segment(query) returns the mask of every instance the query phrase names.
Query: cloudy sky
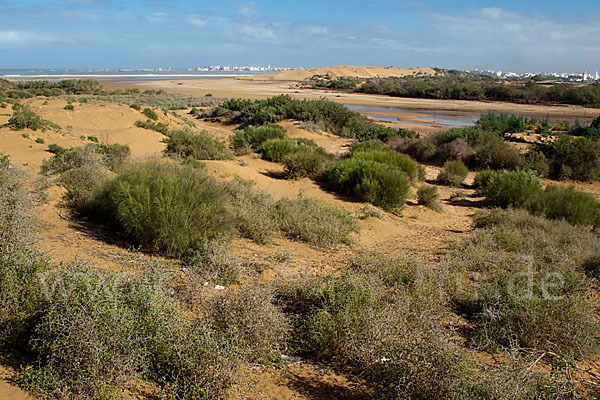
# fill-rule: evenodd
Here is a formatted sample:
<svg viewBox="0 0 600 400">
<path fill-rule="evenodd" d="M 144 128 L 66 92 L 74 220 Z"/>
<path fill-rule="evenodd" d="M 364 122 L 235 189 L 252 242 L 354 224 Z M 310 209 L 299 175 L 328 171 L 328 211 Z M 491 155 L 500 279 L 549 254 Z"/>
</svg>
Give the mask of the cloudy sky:
<svg viewBox="0 0 600 400">
<path fill-rule="evenodd" d="M 457 1 L 327 0 L 256 0 L 252 2 L 175 0 L 171 1 L 149 0 L 26 0 L 14 1 L 0 0 L 0 69 L 29 68 L 151 68 L 160 66 L 189 67 L 208 65 L 267 65 L 301 67 L 340 65 L 345 64 L 409 67 L 428 67 L 509 70 L 518 72 L 535 71 L 579 72 L 600 70 L 600 9 L 596 0 L 581 0 L 574 3 L 552 0 Z"/>
</svg>

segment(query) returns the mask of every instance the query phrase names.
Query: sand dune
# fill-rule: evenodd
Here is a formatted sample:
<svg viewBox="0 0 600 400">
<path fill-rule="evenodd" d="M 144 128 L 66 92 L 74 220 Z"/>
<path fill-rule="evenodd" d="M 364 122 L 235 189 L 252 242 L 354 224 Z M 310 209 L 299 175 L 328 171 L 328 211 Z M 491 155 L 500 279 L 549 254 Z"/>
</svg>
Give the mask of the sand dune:
<svg viewBox="0 0 600 400">
<path fill-rule="evenodd" d="M 365 67 L 351 66 L 335 66 L 327 68 L 312 68 L 301 70 L 280 71 L 274 74 L 264 74 L 247 77 L 243 77 L 238 79 L 264 81 L 303 81 L 308 79 L 314 75 L 324 75 L 329 74 L 332 78 L 347 77 L 369 78 L 376 77 L 404 76 L 411 75 L 420 73 L 430 75 L 436 74 L 436 71 L 430 68 L 411 68 L 403 69 L 392 67 L 379 67 L 369 66 Z"/>
</svg>

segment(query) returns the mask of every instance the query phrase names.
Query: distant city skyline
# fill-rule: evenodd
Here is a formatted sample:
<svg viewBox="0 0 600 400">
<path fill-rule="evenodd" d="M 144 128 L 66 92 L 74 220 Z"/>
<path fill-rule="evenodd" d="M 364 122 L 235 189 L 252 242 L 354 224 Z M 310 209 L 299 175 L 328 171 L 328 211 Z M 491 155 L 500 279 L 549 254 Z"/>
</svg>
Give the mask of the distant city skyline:
<svg viewBox="0 0 600 400">
<path fill-rule="evenodd" d="M 407 67 L 435 67 L 453 69 L 482 69 L 512 71 L 519 73 L 552 71 L 574 73 L 595 73 L 600 67 L 600 14 L 595 1 L 584 0 L 567 7 L 564 2 L 535 0 L 527 1 L 506 0 L 501 3 L 471 0 L 451 2 L 438 0 L 414 1 L 373 0 L 369 3 L 352 0 L 317 1 L 307 0 L 300 2 L 265 0 L 246 2 L 178 0 L 173 1 L 139 0 L 120 2 L 109 0 L 0 0 L 0 69 L 37 68 L 150 68 L 169 65 L 178 68 L 208 65 L 270 65 L 282 67 L 324 67 L 343 64 Z"/>
</svg>

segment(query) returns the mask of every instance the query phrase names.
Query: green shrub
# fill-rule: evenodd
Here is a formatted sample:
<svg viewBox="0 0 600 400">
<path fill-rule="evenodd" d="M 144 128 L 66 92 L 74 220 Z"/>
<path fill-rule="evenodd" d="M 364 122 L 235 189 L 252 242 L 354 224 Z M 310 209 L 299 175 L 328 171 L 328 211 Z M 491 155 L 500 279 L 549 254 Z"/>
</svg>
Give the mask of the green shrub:
<svg viewBox="0 0 600 400">
<path fill-rule="evenodd" d="M 600 203 L 594 195 L 579 191 L 572 187 L 565 188 L 557 185 L 547 185 L 541 201 L 541 208 L 540 212 L 548 218 L 555 219 L 563 219 L 572 224 L 591 225 L 595 227 L 600 227 Z"/>
<path fill-rule="evenodd" d="M 153 110 L 149 108 L 144 108 L 143 113 L 145 116 L 151 120 L 156 121 L 158 120 L 158 114 Z"/>
<path fill-rule="evenodd" d="M 205 130 L 197 133 L 181 130 L 170 131 L 167 138 L 164 140 L 167 146 L 165 152 L 170 155 L 175 155 L 183 159 L 191 158 L 197 160 L 223 160 L 233 158 L 233 155 L 224 143 L 214 138 Z"/>
<path fill-rule="evenodd" d="M 530 121 L 526 118 L 521 116 L 504 114 L 497 114 L 490 113 L 486 114 L 482 114 L 475 125 L 486 131 L 489 131 L 501 135 L 505 133 L 513 133 L 525 131 L 526 126 Z"/>
<path fill-rule="evenodd" d="M 48 151 L 51 153 L 58 155 L 63 153 L 67 150 L 65 148 L 56 144 L 50 144 L 48 147 Z"/>
<path fill-rule="evenodd" d="M 303 177 L 309 177 L 315 179 L 320 179 L 325 175 L 335 157 L 327 152 L 321 147 L 313 147 L 302 144 L 300 144 L 295 152 L 287 155 L 283 160 L 286 175 L 288 178 L 295 179 Z"/>
<path fill-rule="evenodd" d="M 359 143 L 353 144 L 350 150 L 350 155 L 353 155 L 355 153 L 367 152 L 388 151 L 390 148 L 378 140 L 368 140 Z"/>
<path fill-rule="evenodd" d="M 234 134 L 231 138 L 234 151 L 239 155 L 260 149 L 263 143 L 270 139 L 281 138 L 285 137 L 286 133 L 285 129 L 278 125 L 274 124 L 268 124 L 259 127 L 249 126 L 241 130 L 236 130 Z"/>
<path fill-rule="evenodd" d="M 230 238 L 234 230 L 232 213 L 227 204 L 225 195 L 215 182 L 202 171 L 191 167 L 172 165 L 155 161 L 149 161 L 124 168 L 116 178 L 104 186 L 103 190 L 98 199 L 102 207 L 125 232 L 130 238 L 145 246 L 161 251 L 168 255 L 189 256 L 208 241 Z"/>
<path fill-rule="evenodd" d="M 476 180 L 476 184 L 481 192 L 492 205 L 500 207 L 511 207 L 524 209 L 528 209 L 534 205 L 540 198 L 543 192 L 543 186 L 539 177 L 532 171 L 495 171 L 493 172 L 487 172 L 481 177 Z"/>
<path fill-rule="evenodd" d="M 546 157 L 543 152 L 534 149 L 530 149 L 525 155 L 526 164 L 528 168 L 535 171 L 542 177 L 548 177 L 550 172 L 550 163 Z"/>
<path fill-rule="evenodd" d="M 45 140 L 43 138 L 39 137 L 35 139 L 35 142 L 40 144 L 44 144 L 45 142 Z"/>
<path fill-rule="evenodd" d="M 79 166 L 75 168 L 64 171 L 61 175 L 59 182 L 67 190 L 64 196 L 64 200 L 67 207 L 80 214 L 91 214 L 95 213 L 98 206 L 96 198 L 98 192 L 109 179 L 108 169 L 99 163 L 92 163 Z"/>
<path fill-rule="evenodd" d="M 12 106 L 13 112 L 7 124 L 17 130 L 28 129 L 35 131 L 39 129 L 43 131 L 47 129 L 60 129 L 59 126 L 49 121 L 43 119 L 33 111 L 31 109 L 28 105 L 23 105 L 16 103 Z"/>
<path fill-rule="evenodd" d="M 422 138 L 395 138 L 388 142 L 391 148 L 410 155 L 420 161 L 427 161 L 441 164 L 451 160 L 457 160 L 474 169 L 516 169 L 524 167 L 525 162 L 518 150 L 505 141 L 495 133 L 484 131 L 474 127 L 467 128 L 454 128 L 447 131 L 432 134 Z"/>
<path fill-rule="evenodd" d="M 344 105 L 327 100 L 297 100 L 288 95 L 279 95 L 267 99 L 254 101 L 237 99 L 231 99 L 223 103 L 221 107 L 215 108 L 212 115 L 216 117 L 229 115 L 231 120 L 248 125 L 261 125 L 271 123 L 275 123 L 287 118 L 317 124 L 323 129 L 340 136 L 356 138 L 360 140 L 375 138 L 385 140 L 404 132 L 375 124 L 359 113 L 348 109 Z"/>
<path fill-rule="evenodd" d="M 236 177 L 232 182 L 224 182 L 222 185 L 234 212 L 236 226 L 242 237 L 246 237 L 260 244 L 265 244 L 276 230 L 278 224 L 275 215 L 275 202 L 268 193 L 254 189 L 252 181 L 246 181 Z"/>
<path fill-rule="evenodd" d="M 468 170 L 466 166 L 460 161 L 447 161 L 444 165 L 443 170 L 438 174 L 438 180 L 443 184 L 456 187 L 460 187 L 468 174 Z"/>
<path fill-rule="evenodd" d="M 65 110 L 74 110 L 75 106 L 74 108 L 74 105 L 69 103 L 69 104 L 66 105 L 62 108 Z"/>
<path fill-rule="evenodd" d="M 6 169 L 8 168 L 10 164 L 10 160 L 8 155 L 3 154 L 5 153 L 0 152 L 0 170 Z"/>
<path fill-rule="evenodd" d="M 353 240 L 352 233 L 358 232 L 358 226 L 354 217 L 346 210 L 330 205 L 318 200 L 303 197 L 292 200 L 283 198 L 276 203 L 276 212 L 281 230 L 292 239 L 309 243 L 321 247 L 334 247 L 340 244 L 351 244 Z"/>
<path fill-rule="evenodd" d="M 439 195 L 438 190 L 436 186 L 428 185 L 421 185 L 417 191 L 417 199 L 418 203 L 427 207 L 437 210 L 440 208 L 439 203 Z"/>
<path fill-rule="evenodd" d="M 282 138 L 270 139 L 266 141 L 262 144 L 261 149 L 263 156 L 266 160 L 274 162 L 282 162 L 285 157 L 297 151 L 298 147 L 298 142 L 295 140 L 288 137 L 284 137 Z"/>
<path fill-rule="evenodd" d="M 160 122 L 153 122 L 149 119 L 144 122 L 145 121 L 137 120 L 134 124 L 134 126 L 155 131 L 164 134 L 162 135 L 167 135 L 169 132 L 168 124 Z"/>
<path fill-rule="evenodd" d="M 141 110 L 141 106 L 138 104 L 130 104 L 130 106 L 129 107 L 135 110 L 139 111 Z"/>
<path fill-rule="evenodd" d="M 402 171 L 397 168 L 371 161 L 352 159 L 347 159 L 336 162 L 328 172 L 328 180 L 336 191 L 350 195 L 356 196 L 363 200 L 381 207 L 386 210 L 392 210 L 397 209 L 403 206 L 409 193 L 410 187 L 410 181 Z"/>
<path fill-rule="evenodd" d="M 376 150 L 360 151 L 353 148 L 351 152 L 351 158 L 368 161 L 373 161 L 391 166 L 396 167 L 405 173 L 412 181 L 422 180 L 425 175 L 424 169 L 415 162 L 410 156 L 392 151 L 388 149 L 382 150 Z"/>
<path fill-rule="evenodd" d="M 553 179 L 562 180 L 594 181 L 600 179 L 600 139 L 596 137 L 594 138 L 584 138 L 580 137 L 574 138 L 568 135 L 560 135 L 558 139 L 551 143 L 540 143 L 530 148 L 529 153 L 535 152 L 543 154 L 547 164 L 548 176 Z M 541 158 L 537 154 L 529 157 Z"/>
<path fill-rule="evenodd" d="M 87 136 L 87 140 L 91 141 L 95 143 L 99 143 L 99 141 L 97 137 L 95 136 Z"/>
</svg>

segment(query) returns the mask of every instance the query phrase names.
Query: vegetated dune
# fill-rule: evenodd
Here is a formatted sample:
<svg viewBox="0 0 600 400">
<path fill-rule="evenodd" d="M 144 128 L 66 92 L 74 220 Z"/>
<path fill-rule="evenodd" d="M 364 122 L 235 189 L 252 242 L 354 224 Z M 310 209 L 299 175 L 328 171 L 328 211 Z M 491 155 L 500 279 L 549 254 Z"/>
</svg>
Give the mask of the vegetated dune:
<svg viewBox="0 0 600 400">
<path fill-rule="evenodd" d="M 272 281 L 308 271 L 317 275 L 347 270 L 349 261 L 366 250 L 375 250 L 387 256 L 398 255 L 425 262 L 425 268 L 433 267 L 455 242 L 474 235 L 471 218 L 481 207 L 481 199 L 471 186 L 474 174 L 470 174 L 463 188 L 455 188 L 441 185 L 436 181 L 440 167 L 426 165 L 426 180 L 438 190 L 442 212 L 420 205 L 412 192 L 401 214 L 395 214 L 376 209 L 354 198 L 334 192 L 324 184 L 307 178 L 283 179 L 284 165 L 262 159 L 258 153 L 251 153 L 228 160 L 204 161 L 206 172 L 220 180 L 231 180 L 237 177 L 254 182 L 255 188 L 268 192 L 275 200 L 303 195 L 344 209 L 358 217 L 361 231 L 353 244 L 335 249 L 324 249 L 291 240 L 277 233 L 267 244 L 258 244 L 247 238 L 237 238 L 231 244 L 232 253 L 256 271 L 258 280 Z M 133 126 L 136 120 L 146 120 L 144 115 L 126 105 L 96 101 L 76 105 L 74 110 L 64 110 L 65 100 L 56 98 L 45 103 L 37 99 L 26 101 L 37 114 L 63 127 L 60 131 L 44 131 L 16 130 L 6 127 L 0 129 L 0 151 L 9 155 L 14 167 L 23 167 L 36 177 L 43 159 L 52 156 L 47 150 L 48 144 L 55 143 L 67 147 L 89 144 L 91 136 L 106 144 L 119 143 L 129 145 L 135 158 L 164 156 L 165 136 L 155 131 Z M 128 243 L 120 243 L 120 237 L 87 224 L 86 220 L 70 216 L 63 200 L 64 189 L 55 183 L 47 189 L 48 201 L 34 210 L 41 226 L 41 250 L 56 262 L 69 262 L 80 259 L 88 260 L 101 269 L 134 271 L 148 255 L 128 247 Z M 307 359 L 274 368 L 253 366 L 250 372 L 231 391 L 231 399 L 265 397 L 294 399 L 329 398 L 372 398 L 372 387 L 360 377 L 328 369 L 323 365 Z M 292 139 L 311 139 L 329 153 L 344 154 L 353 141 L 294 120 L 284 120 L 279 123 Z M 229 144 L 237 126 L 200 119 L 187 120 L 189 110 L 180 110 L 174 115 L 157 109 L 158 121 L 167 125 L 171 129 L 180 129 L 188 126 L 198 130 L 206 129 L 210 135 Z M 0 366 L 0 400 L 15 393 L 15 399 L 24 399 L 25 394 L 4 382 Z M 581 184 L 596 195 L 600 192 L 597 184 Z M 460 315 L 456 315 L 453 324 L 466 324 Z M 5 123 L 9 117 L 6 112 L 0 118 L 0 124 Z M 44 139 L 43 143 L 36 142 L 37 138 Z M 477 357 L 487 357 L 483 352 Z"/>
<path fill-rule="evenodd" d="M 304 81 L 315 75 L 325 75 L 329 74 L 332 78 L 349 77 L 368 78 L 415 75 L 419 73 L 429 75 L 433 75 L 437 72 L 431 68 L 408 68 L 402 69 L 394 67 L 380 67 L 368 66 L 364 67 L 354 66 L 335 66 L 327 68 L 311 68 L 300 70 L 281 71 L 274 74 L 264 74 L 239 78 L 242 79 L 264 81 Z"/>
</svg>

